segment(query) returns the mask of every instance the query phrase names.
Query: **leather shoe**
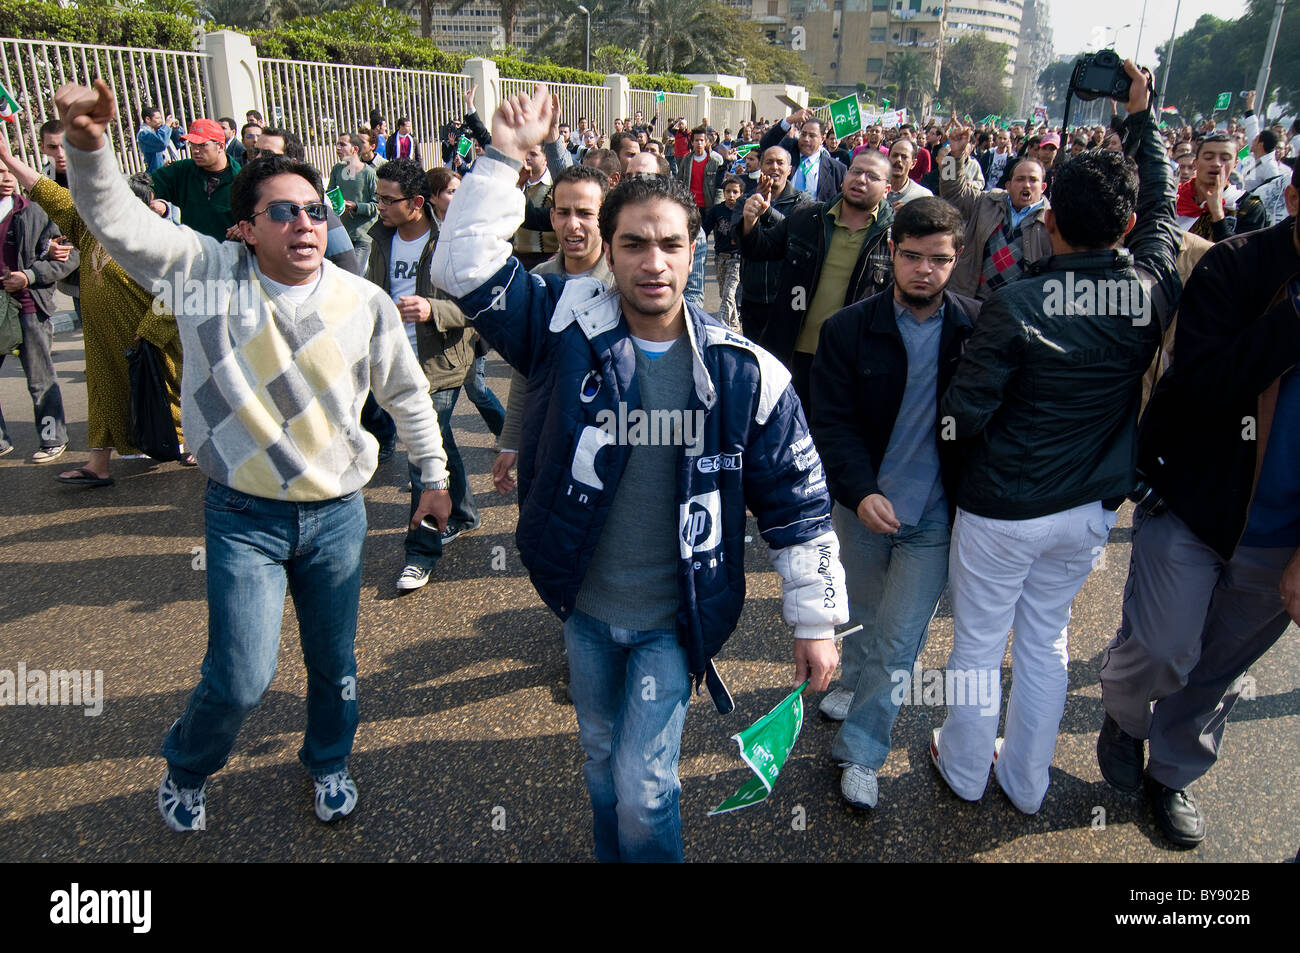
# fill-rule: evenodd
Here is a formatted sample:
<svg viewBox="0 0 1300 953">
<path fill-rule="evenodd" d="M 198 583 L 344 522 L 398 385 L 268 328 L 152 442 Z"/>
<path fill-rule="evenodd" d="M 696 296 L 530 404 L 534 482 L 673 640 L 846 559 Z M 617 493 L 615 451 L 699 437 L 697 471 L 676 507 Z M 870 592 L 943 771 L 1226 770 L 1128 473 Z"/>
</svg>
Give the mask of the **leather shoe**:
<svg viewBox="0 0 1300 953">
<path fill-rule="evenodd" d="M 1146 784 L 1157 826 L 1168 839 L 1181 846 L 1194 847 L 1204 840 L 1206 829 L 1205 820 L 1189 790 L 1173 790 L 1147 775 Z"/>
<path fill-rule="evenodd" d="M 1107 714 L 1097 740 L 1097 760 L 1103 778 L 1113 787 L 1126 794 L 1136 794 L 1142 789 L 1145 760 L 1144 740 L 1130 736 Z"/>
</svg>

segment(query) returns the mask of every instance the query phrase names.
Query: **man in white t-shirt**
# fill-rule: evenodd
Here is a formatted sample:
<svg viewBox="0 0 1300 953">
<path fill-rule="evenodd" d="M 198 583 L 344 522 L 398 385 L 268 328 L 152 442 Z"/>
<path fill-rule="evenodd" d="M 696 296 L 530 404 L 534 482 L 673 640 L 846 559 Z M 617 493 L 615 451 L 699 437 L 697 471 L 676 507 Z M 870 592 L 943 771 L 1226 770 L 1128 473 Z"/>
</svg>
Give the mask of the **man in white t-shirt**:
<svg viewBox="0 0 1300 953">
<path fill-rule="evenodd" d="M 474 355 L 459 307 L 431 285 L 430 263 L 438 235 L 428 177 L 419 164 L 409 159 L 393 159 L 377 172 L 376 198 L 381 221 L 371 229 L 372 249 L 367 278 L 389 293 L 404 322 L 409 339 L 429 383 L 429 392 L 437 415 L 447 462 L 453 509 L 444 531 L 422 525 L 407 529 L 404 566 L 395 583 L 399 591 L 410 591 L 425 586 L 447 543 L 481 524 L 451 425 L 454 408 Z M 419 472 L 410 471 L 412 499 L 418 499 L 423 489 Z"/>
</svg>

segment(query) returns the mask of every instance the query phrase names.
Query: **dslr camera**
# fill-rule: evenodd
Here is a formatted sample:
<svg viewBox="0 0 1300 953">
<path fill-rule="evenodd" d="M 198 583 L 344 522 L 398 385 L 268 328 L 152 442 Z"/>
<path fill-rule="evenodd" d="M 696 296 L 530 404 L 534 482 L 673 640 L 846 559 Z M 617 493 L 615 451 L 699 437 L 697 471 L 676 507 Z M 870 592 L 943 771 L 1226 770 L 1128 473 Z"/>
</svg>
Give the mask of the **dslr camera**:
<svg viewBox="0 0 1300 953">
<path fill-rule="evenodd" d="M 1076 98 L 1086 102 L 1104 96 L 1121 102 L 1129 100 L 1131 81 L 1122 64 L 1122 60 L 1114 50 L 1102 50 L 1095 53 L 1085 54 L 1077 60 L 1068 85 Z"/>
</svg>

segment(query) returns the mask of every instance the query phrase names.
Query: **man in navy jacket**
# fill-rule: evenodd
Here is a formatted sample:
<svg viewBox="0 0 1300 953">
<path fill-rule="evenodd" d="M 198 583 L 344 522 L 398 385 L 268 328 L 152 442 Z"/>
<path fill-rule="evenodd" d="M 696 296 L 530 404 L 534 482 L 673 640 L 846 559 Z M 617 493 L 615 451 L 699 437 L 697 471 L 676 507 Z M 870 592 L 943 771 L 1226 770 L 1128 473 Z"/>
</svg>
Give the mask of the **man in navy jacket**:
<svg viewBox="0 0 1300 953">
<path fill-rule="evenodd" d="M 515 185 L 522 158 L 549 130 L 553 103 L 543 85 L 532 95 L 506 99 L 493 117 L 492 142 L 451 203 L 432 265 L 434 283 L 453 295 L 487 342 L 530 381 L 518 467 L 521 511 L 516 540 L 538 595 L 564 620 L 573 698 L 587 761 L 583 772 L 593 807 L 596 857 L 606 861 L 682 860 L 677 762 L 690 689 L 705 683 L 721 712 L 735 707 L 711 662 L 737 623 L 744 601 L 744 537 L 747 507 L 754 513 L 783 583 L 785 617 L 795 628 L 795 681 L 824 689 L 837 662 L 832 627 L 848 618 L 824 474 L 787 371 L 765 352 L 682 301 L 700 218 L 690 194 L 660 177 L 632 176 L 609 193 L 599 217 L 614 289 L 588 278 L 528 274 L 510 254 L 509 239 L 523 217 L 523 200 Z"/>
<path fill-rule="evenodd" d="M 790 180 L 796 190 L 802 191 L 813 201 L 832 203 L 839 194 L 848 168 L 824 150 L 825 127 L 821 120 L 814 117 L 810 109 L 805 108 L 773 125 L 761 140 L 760 147 L 764 151 L 771 146 L 780 145 L 790 154 L 792 166 Z"/>
</svg>

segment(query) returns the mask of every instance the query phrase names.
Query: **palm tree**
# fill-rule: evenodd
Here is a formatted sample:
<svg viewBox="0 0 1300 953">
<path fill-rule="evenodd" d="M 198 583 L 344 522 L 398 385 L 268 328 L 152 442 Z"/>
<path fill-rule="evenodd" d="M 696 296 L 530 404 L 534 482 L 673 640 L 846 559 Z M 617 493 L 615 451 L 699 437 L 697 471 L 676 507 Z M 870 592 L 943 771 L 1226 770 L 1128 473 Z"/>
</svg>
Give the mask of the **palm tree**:
<svg viewBox="0 0 1300 953">
<path fill-rule="evenodd" d="M 528 7 L 532 5 L 531 0 L 498 0 L 500 24 L 504 31 L 504 45 L 511 48 L 514 44 L 513 32 L 516 19 Z M 418 0 L 421 9 L 422 33 L 427 39 L 431 34 L 431 0 Z M 456 15 L 474 0 L 450 0 L 448 7 L 449 14 Z"/>
<path fill-rule="evenodd" d="M 937 91 L 933 80 L 934 70 L 934 62 L 930 57 L 913 51 L 904 51 L 890 57 L 884 74 L 897 85 L 899 92 L 899 105 L 914 108 L 927 98 L 934 96 Z"/>
<path fill-rule="evenodd" d="M 655 72 L 671 73 L 689 66 L 693 71 L 708 72 L 719 66 L 718 57 L 726 58 L 727 37 L 718 35 L 717 23 L 712 4 L 693 0 L 636 0 L 621 30 L 623 45 L 638 52 L 646 61 L 649 69 Z"/>
</svg>

